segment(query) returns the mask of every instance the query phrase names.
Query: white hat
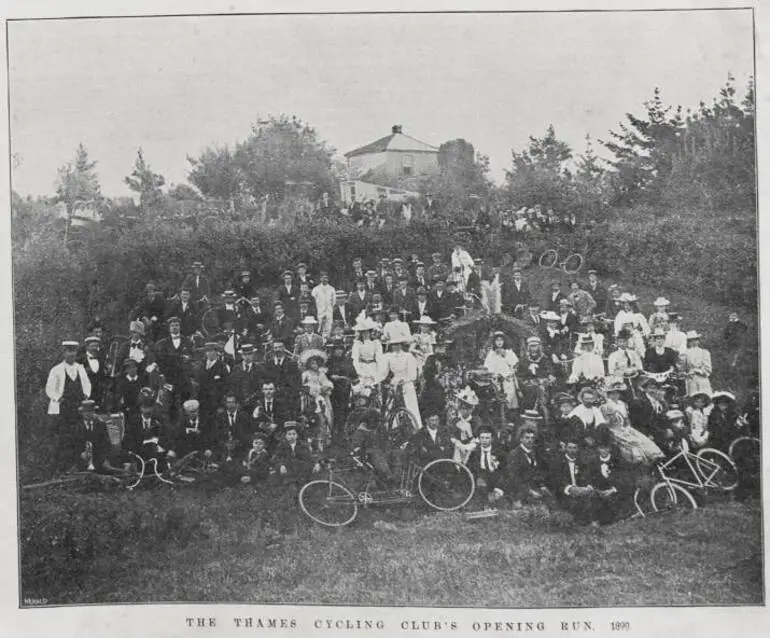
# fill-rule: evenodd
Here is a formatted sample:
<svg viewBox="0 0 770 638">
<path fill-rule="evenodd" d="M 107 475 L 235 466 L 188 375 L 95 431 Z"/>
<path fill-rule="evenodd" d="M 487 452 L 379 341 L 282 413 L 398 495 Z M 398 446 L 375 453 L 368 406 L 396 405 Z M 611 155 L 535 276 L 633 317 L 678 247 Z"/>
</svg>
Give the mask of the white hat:
<svg viewBox="0 0 770 638">
<path fill-rule="evenodd" d="M 310 315 L 307 315 L 302 321 L 301 323 L 305 325 L 317 325 L 318 323 L 314 317 Z"/>
<path fill-rule="evenodd" d="M 670 305 L 670 301 L 663 297 L 658 297 L 653 303 L 654 306 L 666 306 Z"/>
<path fill-rule="evenodd" d="M 711 398 L 715 403 L 720 398 L 726 398 L 734 402 L 736 401 L 736 397 L 733 393 L 726 391 L 717 391 L 712 394 Z"/>
<path fill-rule="evenodd" d="M 689 340 L 700 339 L 701 335 L 696 331 L 695 330 L 691 330 L 686 333 L 686 339 Z"/>
<path fill-rule="evenodd" d="M 536 344 L 540 345 L 542 342 L 541 338 L 537 336 L 529 336 L 526 341 L 526 345 L 529 346 L 535 344 Z"/>
<path fill-rule="evenodd" d="M 404 334 L 396 334 L 393 338 L 389 339 L 387 343 L 388 345 L 399 344 L 407 344 L 411 342 L 411 338 Z"/>
<path fill-rule="evenodd" d="M 561 317 L 551 310 L 547 311 L 541 312 L 540 316 L 542 320 L 549 321 L 559 321 Z"/>
<path fill-rule="evenodd" d="M 586 334 L 580 334 L 579 337 L 579 345 L 585 345 L 592 344 L 594 343 L 594 339 L 592 335 Z"/>
<path fill-rule="evenodd" d="M 458 392 L 456 396 L 458 400 L 467 404 L 474 407 L 478 405 L 479 401 L 478 397 L 474 391 L 469 386 L 465 386 L 462 391 Z"/>
<path fill-rule="evenodd" d="M 139 321 L 131 321 L 129 327 L 129 332 L 136 332 L 142 335 L 146 334 L 145 333 L 145 327 L 143 323 Z"/>
<path fill-rule="evenodd" d="M 188 412 L 195 411 L 199 409 L 199 402 L 194 399 L 189 399 L 183 403 L 183 409 Z"/>
<path fill-rule="evenodd" d="M 653 337 L 666 337 L 667 335 L 666 331 L 661 327 L 656 327 L 652 334 Z"/>
<path fill-rule="evenodd" d="M 638 300 L 637 296 L 629 293 L 627 292 L 623 292 L 619 298 L 619 301 L 624 302 L 634 302 Z"/>
<path fill-rule="evenodd" d="M 367 317 L 358 320 L 354 326 L 353 330 L 357 332 L 366 331 L 377 329 L 378 325 L 374 321 Z"/>
<path fill-rule="evenodd" d="M 61 346 L 66 349 L 77 349 L 80 345 L 78 341 L 70 340 L 64 340 L 66 341 L 62 341 Z"/>
<path fill-rule="evenodd" d="M 436 325 L 436 323 L 433 319 L 426 315 L 422 315 L 418 320 L 413 321 L 414 324 L 423 325 Z"/>
</svg>

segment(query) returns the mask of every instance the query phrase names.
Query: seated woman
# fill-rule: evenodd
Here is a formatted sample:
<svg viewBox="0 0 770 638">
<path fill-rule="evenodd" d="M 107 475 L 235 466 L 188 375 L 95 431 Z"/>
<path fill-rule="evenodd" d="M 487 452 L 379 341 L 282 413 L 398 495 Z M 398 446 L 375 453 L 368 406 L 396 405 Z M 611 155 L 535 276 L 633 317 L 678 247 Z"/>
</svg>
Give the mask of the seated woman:
<svg viewBox="0 0 770 638">
<path fill-rule="evenodd" d="M 592 336 L 588 335 L 581 335 L 579 339 L 579 346 L 581 351 L 574 361 L 567 383 L 573 385 L 589 385 L 605 378 L 604 363 L 602 357 L 594 351 L 594 341 Z"/>
<path fill-rule="evenodd" d="M 607 421 L 609 434 L 611 439 L 617 447 L 622 457 L 630 464 L 640 466 L 650 465 L 664 456 L 663 452 L 653 441 L 631 426 L 627 405 L 621 398 L 626 388 L 625 382 L 621 379 L 610 379 L 606 385 L 605 391 L 607 399 L 601 407 L 602 414 Z"/>
<path fill-rule="evenodd" d="M 708 446 L 710 436 L 708 425 L 709 416 L 712 408 L 711 403 L 711 398 L 706 392 L 697 392 L 690 396 L 691 404 L 685 408 L 688 426 L 688 440 L 696 450 Z"/>
<path fill-rule="evenodd" d="M 518 358 L 511 348 L 505 333 L 499 331 L 492 334 L 492 347 L 485 358 L 484 365 L 485 369 L 501 378 L 503 392 L 505 396 L 506 408 L 510 410 L 516 410 L 520 407 L 518 398 L 519 392 L 516 375 L 519 362 Z"/>
</svg>

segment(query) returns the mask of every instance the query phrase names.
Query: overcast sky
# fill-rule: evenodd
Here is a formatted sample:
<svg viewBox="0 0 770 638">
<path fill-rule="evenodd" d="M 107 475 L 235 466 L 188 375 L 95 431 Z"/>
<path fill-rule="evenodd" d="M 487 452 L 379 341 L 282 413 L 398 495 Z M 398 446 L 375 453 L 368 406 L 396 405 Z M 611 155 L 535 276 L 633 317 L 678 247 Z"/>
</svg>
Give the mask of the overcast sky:
<svg viewBox="0 0 770 638">
<path fill-rule="evenodd" d="M 82 140 L 96 166 L 105 196 L 129 194 L 122 178 L 130 172 L 139 145 L 153 169 L 173 184 L 185 181 L 188 154 L 195 154 L 211 143 L 233 143 L 244 138 L 259 116 L 284 112 L 302 117 L 340 154 L 388 134 L 392 124 L 402 124 L 406 133 L 433 145 L 462 136 L 491 158 L 493 176 L 499 181 L 510 163 L 510 149 L 522 150 L 530 134 L 541 135 L 549 123 L 579 153 L 586 133 L 601 139 L 630 111 L 641 115 L 642 104 L 659 85 L 667 102 L 691 107 L 714 96 L 732 71 L 741 91 L 753 69 L 752 23 L 749 11 L 651 12 L 647 13 L 281 16 L 114 19 L 10 23 L 11 146 L 17 158 L 12 187 L 22 195 L 53 193 L 57 167 L 70 160 Z"/>
</svg>

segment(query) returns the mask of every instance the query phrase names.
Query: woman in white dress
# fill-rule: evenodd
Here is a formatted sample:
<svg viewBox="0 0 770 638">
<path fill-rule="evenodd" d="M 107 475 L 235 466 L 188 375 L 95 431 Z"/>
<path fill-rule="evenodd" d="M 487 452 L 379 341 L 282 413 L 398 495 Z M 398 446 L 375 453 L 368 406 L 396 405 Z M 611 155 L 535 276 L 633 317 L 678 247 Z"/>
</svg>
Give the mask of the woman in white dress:
<svg viewBox="0 0 770 638">
<path fill-rule="evenodd" d="M 396 387 L 401 386 L 405 405 L 415 420 L 418 430 L 422 428 L 421 418 L 415 385 L 417 378 L 417 363 L 415 357 L 403 348 L 408 347 L 410 340 L 403 338 L 389 342 L 391 350 L 384 356 L 379 379 L 384 381 L 392 373 L 390 383 L 392 392 Z"/>
<path fill-rule="evenodd" d="M 362 384 L 372 387 L 379 383 L 380 368 L 383 356 L 382 344 L 380 340 L 373 339 L 373 331 L 377 326 L 373 321 L 367 318 L 363 318 L 355 324 L 354 329 L 358 336 L 353 343 L 351 356 L 354 367 Z"/>
<path fill-rule="evenodd" d="M 631 323 L 635 329 L 639 331 L 643 338 L 649 336 L 650 330 L 647 319 L 631 305 L 637 302 L 637 297 L 628 293 L 623 293 L 619 298 L 622 308 L 615 317 L 614 324 L 615 335 L 618 334 L 625 324 Z"/>
<path fill-rule="evenodd" d="M 495 332 L 492 337 L 492 347 L 484 360 L 484 369 L 502 378 L 502 386 L 506 401 L 506 407 L 510 410 L 515 410 L 519 408 L 518 395 L 519 391 L 516 374 L 519 362 L 518 357 L 508 346 L 506 334 L 502 332 Z"/>
<path fill-rule="evenodd" d="M 422 371 L 428 357 L 433 354 L 436 340 L 433 328 L 437 323 L 429 317 L 425 315 L 418 320 L 413 322 L 418 327 L 418 332 L 412 336 L 412 341 L 409 350 L 414 356 L 417 362 L 418 377 L 422 377 Z"/>
<path fill-rule="evenodd" d="M 704 393 L 710 396 L 713 392 L 710 380 L 712 372 L 712 364 L 710 352 L 700 346 L 701 335 L 693 330 L 686 334 L 688 347 L 685 352 L 680 358 L 681 372 L 685 374 L 687 395 L 691 396 L 700 393 Z"/>
</svg>

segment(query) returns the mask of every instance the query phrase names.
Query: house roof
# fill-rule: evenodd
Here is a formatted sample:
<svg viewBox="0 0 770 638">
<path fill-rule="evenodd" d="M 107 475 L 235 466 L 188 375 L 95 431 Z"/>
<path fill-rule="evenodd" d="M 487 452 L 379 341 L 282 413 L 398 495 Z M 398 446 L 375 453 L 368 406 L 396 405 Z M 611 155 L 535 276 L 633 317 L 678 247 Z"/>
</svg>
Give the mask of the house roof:
<svg viewBox="0 0 770 638">
<path fill-rule="evenodd" d="M 394 127 L 394 132 L 369 144 L 348 152 L 343 155 L 347 158 L 359 155 L 379 153 L 389 151 L 438 153 L 438 148 L 435 147 L 404 134 L 400 131 L 400 127 Z"/>
</svg>

